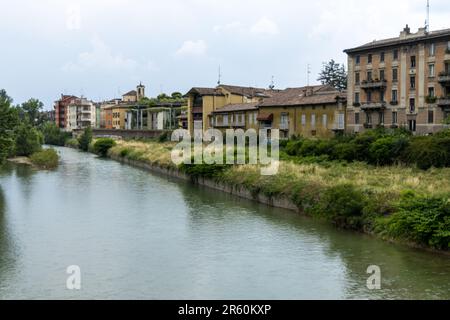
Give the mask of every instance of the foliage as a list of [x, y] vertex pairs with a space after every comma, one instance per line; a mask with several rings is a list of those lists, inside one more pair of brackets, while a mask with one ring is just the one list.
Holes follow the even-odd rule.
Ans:
[[403, 156], [404, 161], [410, 164], [416, 164], [421, 169], [426, 170], [432, 167], [436, 167], [437, 168], [450, 166], [450, 137], [443, 136], [422, 137], [416, 137], [412, 139], [411, 143], [404, 153]]
[[65, 146], [68, 147], [76, 149], [80, 148], [79, 147], [79, 141], [77, 139], [73, 138], [72, 139], [68, 139], [65, 143]]
[[44, 141], [43, 135], [37, 129], [26, 122], [20, 124], [17, 128], [15, 132], [15, 145], [14, 154], [17, 156], [29, 156], [36, 152], [40, 151], [42, 145]]
[[68, 140], [72, 137], [71, 133], [64, 132], [53, 123], [48, 122], [44, 124], [43, 124], [41, 128], [42, 134], [43, 132], [45, 144], [59, 146], [64, 146], [67, 140]]
[[37, 99], [32, 98], [27, 101], [21, 104], [21, 106], [16, 107], [21, 121], [26, 121], [32, 124], [33, 125], [38, 125], [42, 124], [43, 120], [43, 114], [42, 112], [44, 104], [40, 101]]
[[13, 108], [11, 108], [12, 99], [8, 96], [5, 90], [0, 90], [0, 162], [1, 164], [12, 151], [14, 146], [14, 141], [13, 130], [18, 122], [18, 118], [17, 114]]
[[226, 165], [217, 165], [199, 164], [195, 164], [189, 165], [185, 164], [181, 164], [179, 167], [180, 170], [195, 179], [202, 177], [203, 178], [216, 178], [228, 167], [230, 166]]
[[89, 145], [91, 144], [93, 137], [92, 127], [87, 127], [84, 131], [79, 137], [78, 139], [79, 145], [79, 149], [86, 152], [89, 151]]
[[330, 85], [338, 90], [345, 90], [347, 87], [347, 73], [344, 65], [337, 63], [332, 59], [327, 63], [323, 63], [323, 67], [319, 75], [318, 81], [319, 81], [323, 84]]
[[377, 223], [377, 228], [379, 232], [390, 237], [404, 239], [408, 241], [413, 241], [420, 244], [447, 251], [450, 247], [450, 204], [449, 199], [433, 197], [419, 196], [412, 192], [404, 193], [401, 199], [396, 205], [396, 212], [389, 217], [380, 219]]
[[166, 131], [167, 132], [162, 133], [158, 138], [158, 142], [162, 143], [165, 142], [169, 141], [171, 137], [170, 133]]
[[51, 149], [47, 149], [33, 153], [30, 158], [31, 162], [40, 168], [45, 169], [53, 169], [57, 167], [59, 162], [59, 157], [57, 153], [54, 149], [50, 148]]
[[116, 145], [116, 143], [114, 139], [108, 138], [102, 138], [96, 140], [93, 147], [94, 153], [95, 153], [103, 157], [106, 157], [108, 153], [109, 150]]

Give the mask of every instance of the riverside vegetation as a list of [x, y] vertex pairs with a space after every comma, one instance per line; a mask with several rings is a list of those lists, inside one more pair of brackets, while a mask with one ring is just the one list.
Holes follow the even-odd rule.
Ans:
[[256, 198], [259, 193], [269, 197], [285, 197], [297, 206], [299, 211], [308, 215], [329, 221], [339, 227], [376, 235], [388, 240], [403, 242], [416, 246], [448, 251], [450, 246], [450, 179], [449, 156], [450, 150], [448, 143], [450, 135], [449, 131], [430, 137], [413, 137], [402, 131], [373, 130], [358, 136], [338, 137], [330, 140], [304, 139], [298, 138], [282, 143], [280, 170], [276, 176], [261, 176], [259, 166], [249, 165], [234, 166], [218, 165], [181, 165], [177, 167], [171, 162], [171, 151], [176, 144], [169, 142], [149, 141], [117, 141], [115, 146], [111, 147], [108, 154], [113, 157], [133, 160], [164, 168], [183, 171], [194, 179], [204, 177], [237, 188], [243, 187], [252, 192]]

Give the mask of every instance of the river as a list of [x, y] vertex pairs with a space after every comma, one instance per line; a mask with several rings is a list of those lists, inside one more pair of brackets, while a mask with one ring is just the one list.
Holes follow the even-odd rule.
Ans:
[[[391, 244], [369, 236], [335, 229], [327, 224], [286, 211], [269, 207], [151, 173], [70, 149], [58, 148], [62, 162], [56, 171], [37, 171], [25, 165], [5, 165], [0, 170], [0, 299], [450, 299], [450, 257]], [[372, 265], [381, 267], [381, 290], [369, 290], [366, 284], [367, 268]], [[81, 290], [67, 290], [67, 266], [78, 265], [81, 271]]]

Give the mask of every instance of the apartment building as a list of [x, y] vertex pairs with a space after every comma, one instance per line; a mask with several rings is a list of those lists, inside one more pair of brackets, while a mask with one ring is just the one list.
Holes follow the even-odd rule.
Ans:
[[344, 50], [348, 55], [347, 128], [348, 132], [357, 132], [381, 126], [393, 128], [404, 127], [417, 134], [432, 134], [444, 128], [443, 120], [450, 116], [450, 29], [430, 32], [421, 27], [416, 33], [412, 33], [407, 25], [397, 38], [375, 41], [355, 48]]
[[79, 99], [75, 96], [71, 95], [64, 95], [62, 94], [60, 99], [56, 101], [55, 101], [54, 105], [55, 117], [55, 122], [58, 127], [62, 129], [66, 129], [68, 120], [68, 105], [75, 99]]
[[95, 128], [96, 124], [96, 108], [93, 102], [88, 100], [85, 98], [78, 98], [72, 100], [68, 106], [68, 119], [66, 129], [70, 131], [77, 129], [83, 129], [89, 127]]
[[199, 129], [204, 131], [213, 126], [213, 113], [219, 109], [226, 106], [230, 108], [237, 107], [238, 105], [261, 102], [265, 98], [269, 97], [272, 90], [258, 88], [237, 86], [225, 85], [220, 85], [215, 88], [203, 88], [195, 87], [190, 90], [186, 95], [188, 102], [188, 129], [192, 134], [195, 129]]

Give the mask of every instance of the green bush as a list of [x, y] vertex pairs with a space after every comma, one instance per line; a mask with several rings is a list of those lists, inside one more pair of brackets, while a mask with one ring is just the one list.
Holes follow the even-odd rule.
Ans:
[[73, 138], [74, 139], [70, 139], [65, 142], [65, 146], [68, 147], [77, 149], [79, 148], [79, 144], [78, 140]]
[[57, 153], [54, 149], [44, 149], [46, 150], [39, 151], [31, 155], [30, 160], [31, 158], [31, 162], [40, 168], [47, 169], [53, 169], [57, 167], [59, 162], [59, 157]]
[[215, 165], [203, 164], [181, 164], [179, 167], [180, 170], [190, 176], [190, 177], [195, 179], [200, 177], [207, 178], [215, 178], [219, 177], [222, 173], [228, 166], [229, 165], [221, 165], [213, 164]]
[[409, 141], [404, 137], [387, 136], [382, 138], [378, 139], [370, 145], [369, 149], [369, 153], [368, 162], [373, 164], [380, 165], [388, 165], [392, 164], [399, 159], [402, 153], [407, 147], [409, 145]]
[[162, 143], [165, 142], [169, 141], [171, 137], [171, 135], [167, 131], [163, 133], [158, 137], [158, 142]]
[[402, 157], [404, 161], [410, 164], [416, 164], [418, 168], [426, 170], [432, 167], [440, 168], [441, 167], [445, 167], [450, 165], [450, 138], [437, 136], [437, 137], [430, 136], [432, 137], [417, 137], [413, 138], [410, 145], [405, 150]]
[[41, 133], [37, 129], [26, 123], [21, 123], [18, 127], [15, 132], [16, 137], [15, 140], [15, 145], [14, 154], [17, 156], [29, 156], [34, 153], [40, 151], [43, 143], [43, 137]]
[[292, 156], [296, 156], [300, 155], [299, 152], [299, 151], [302, 146], [304, 140], [300, 139], [301, 140], [295, 140], [289, 141], [284, 149], [284, 150], [288, 155]]
[[332, 158], [336, 160], [344, 160], [350, 162], [354, 161], [358, 156], [358, 147], [355, 143], [349, 142], [345, 142], [343, 143], [339, 143], [335, 145], [332, 155]]
[[109, 149], [110, 149], [116, 145], [116, 143], [114, 139], [108, 138], [102, 138], [97, 140], [96, 140], [93, 147], [95, 153], [103, 157], [106, 157], [108, 153]]
[[354, 186], [349, 184], [344, 184], [331, 187], [325, 190], [321, 196], [319, 202], [314, 210], [320, 215], [324, 215], [339, 227], [349, 228], [359, 230], [363, 227], [363, 221], [362, 217], [364, 208], [367, 202], [366, 195]]
[[45, 144], [53, 145], [58, 146], [64, 146], [67, 140], [71, 139], [71, 133], [65, 132], [64, 132], [53, 123], [48, 122], [43, 125], [41, 130], [44, 136], [44, 140]]
[[391, 216], [377, 221], [377, 231], [390, 237], [403, 239], [407, 241], [413, 241], [420, 244], [447, 251], [450, 247], [450, 204], [449, 199], [418, 196], [411, 192], [403, 195], [401, 199], [396, 205], [396, 212]]
[[84, 131], [80, 136], [78, 139], [79, 145], [79, 149], [83, 151], [87, 152], [89, 151], [89, 147], [92, 141], [93, 137], [93, 135], [92, 128], [89, 127], [84, 130]]

